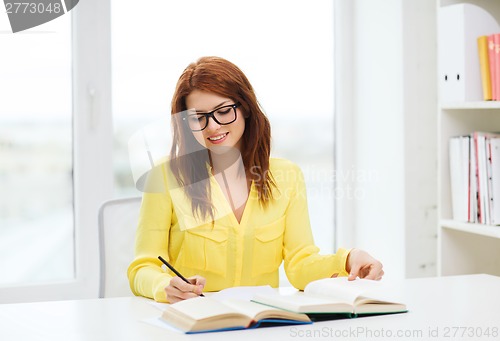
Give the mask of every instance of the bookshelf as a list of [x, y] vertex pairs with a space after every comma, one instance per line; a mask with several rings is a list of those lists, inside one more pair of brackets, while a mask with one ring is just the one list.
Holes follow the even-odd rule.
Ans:
[[[454, 275], [480, 273], [487, 273], [500, 276], [500, 226], [493, 226], [452, 221], [452, 215], [448, 142], [450, 137], [478, 131], [500, 132], [500, 101], [449, 102], [440, 102], [438, 112], [438, 182], [439, 186], [438, 203], [438, 271], [438, 275]], [[461, 1], [457, 0], [437, 0], [438, 8], [454, 4], [469, 3], [482, 7], [490, 13], [500, 22], [500, 1], [478, 0]]]

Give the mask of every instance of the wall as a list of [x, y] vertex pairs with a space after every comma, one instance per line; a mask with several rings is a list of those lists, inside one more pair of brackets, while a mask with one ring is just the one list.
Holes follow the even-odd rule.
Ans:
[[337, 69], [342, 69], [340, 85], [346, 84], [347, 88], [337, 91], [337, 115], [343, 118], [337, 122], [337, 136], [342, 152], [337, 160], [338, 172], [349, 175], [348, 184], [354, 190], [352, 198], [343, 198], [339, 200], [337, 223], [339, 227], [338, 245], [352, 245], [368, 251], [383, 262], [387, 277], [415, 277], [435, 274], [435, 233], [437, 224], [435, 212], [436, 198], [436, 153], [434, 149], [437, 125], [435, 94], [435, 0], [363, 0], [349, 1], [337, 0], [338, 8], [352, 20], [344, 19], [337, 34], [348, 36], [338, 50], [343, 49], [342, 53], [337, 52]]
[[436, 25], [437, 5], [435, 0], [414, 1], [403, 1], [403, 57], [405, 61], [403, 82], [404, 86], [404, 102], [405, 158], [405, 219], [406, 233], [405, 238], [406, 250], [406, 277], [434, 276], [437, 272], [437, 166], [437, 70], [437, 29]]

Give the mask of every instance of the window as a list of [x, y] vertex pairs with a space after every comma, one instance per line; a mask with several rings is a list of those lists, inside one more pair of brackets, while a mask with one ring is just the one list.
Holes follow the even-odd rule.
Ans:
[[72, 133], [71, 24], [71, 15], [64, 16], [48, 23], [38, 30], [15, 34], [1, 33], [11, 31], [5, 14], [0, 23], [0, 44], [2, 48], [0, 67], [0, 172], [0, 279], [0, 286], [15, 286], [59, 281], [73, 279], [75, 275], [74, 258], [73, 170]]
[[259, 99], [272, 124], [273, 155], [290, 159], [301, 166], [306, 178], [311, 221], [316, 242], [324, 253], [333, 251], [334, 228], [333, 209], [334, 205], [333, 174], [334, 147], [333, 138], [333, 86], [334, 82], [333, 29], [333, 1], [312, 2], [303, 0], [251, 1], [165, 1], [143, 0], [141, 6], [149, 9], [147, 16], [137, 16], [137, 2], [129, 0], [113, 0], [112, 5], [112, 81], [113, 95], [115, 196], [137, 195], [130, 169], [127, 145], [132, 135], [140, 129], [156, 122], [163, 122], [166, 135], [170, 130], [166, 123], [170, 113], [170, 103], [178, 77], [188, 64], [204, 55], [217, 55], [232, 61], [243, 70], [256, 90]]
[[110, 88], [110, 51], [109, 2], [98, 0], [87, 0], [76, 9], [54, 20], [26, 31], [11, 34], [6, 15], [0, 17], [0, 92], [2, 96], [0, 103], [0, 269], [3, 275], [0, 281], [0, 303], [60, 299], [73, 299], [97, 297], [99, 278], [99, 254], [97, 230], [98, 207], [111, 197], [112, 190]]

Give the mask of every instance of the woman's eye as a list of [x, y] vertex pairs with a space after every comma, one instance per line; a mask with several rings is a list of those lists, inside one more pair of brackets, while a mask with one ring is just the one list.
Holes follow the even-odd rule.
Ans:
[[225, 109], [221, 109], [217, 111], [217, 114], [221, 115], [228, 114], [230, 112], [231, 108], [223, 108]]
[[204, 116], [202, 115], [193, 115], [189, 117], [189, 121], [194, 122], [201, 122], [204, 118]]

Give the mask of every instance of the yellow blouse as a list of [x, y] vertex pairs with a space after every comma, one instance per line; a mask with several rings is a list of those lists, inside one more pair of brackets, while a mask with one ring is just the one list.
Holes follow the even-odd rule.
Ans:
[[[346, 277], [345, 264], [349, 251], [341, 248], [334, 255], [320, 255], [319, 250], [314, 243], [310, 225], [305, 187], [303, 175], [299, 167], [288, 160], [271, 158], [270, 163], [270, 170], [277, 186], [273, 191], [274, 198], [266, 208], [258, 202], [258, 192], [252, 184], [240, 224], [232, 212], [216, 218], [215, 223], [208, 223], [193, 227], [189, 223], [192, 218], [190, 201], [181, 199], [179, 191], [169, 190], [146, 191], [143, 196], [140, 217], [136, 237], [135, 258], [128, 268], [128, 277], [133, 294], [152, 298], [161, 302], [167, 302], [165, 290], [173, 274], [163, 270], [157, 257], [161, 255], [186, 277], [200, 275], [206, 278], [205, 291], [215, 291], [234, 286], [270, 285], [276, 288], [279, 284], [279, 267], [283, 259], [286, 274], [291, 284], [301, 290], [311, 281], [332, 276], [335, 272]], [[209, 180], [216, 203], [229, 206], [215, 178], [211, 176]], [[167, 174], [168, 166], [164, 164], [160, 169], [164, 182], [173, 181]]]

